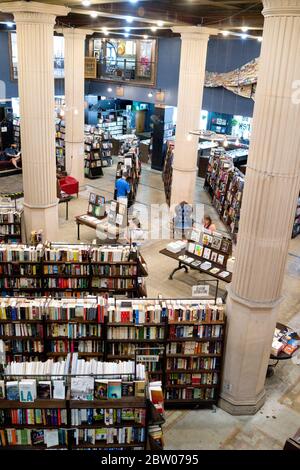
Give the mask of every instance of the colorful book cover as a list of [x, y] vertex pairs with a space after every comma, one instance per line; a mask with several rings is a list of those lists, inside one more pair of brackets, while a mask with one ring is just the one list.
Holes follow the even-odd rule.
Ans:
[[108, 385], [107, 381], [101, 380], [95, 380], [94, 394], [94, 398], [98, 400], [105, 399], [107, 399], [108, 393]]
[[108, 398], [111, 399], [120, 399], [122, 396], [122, 391], [121, 380], [116, 380], [112, 381], [108, 381]]

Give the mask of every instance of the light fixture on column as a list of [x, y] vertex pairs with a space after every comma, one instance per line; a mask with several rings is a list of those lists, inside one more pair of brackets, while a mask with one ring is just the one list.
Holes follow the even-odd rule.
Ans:
[[148, 97], [151, 98], [153, 97], [153, 93], [151, 91], [148, 93]]
[[227, 137], [226, 137], [223, 142], [223, 145], [225, 148], [228, 147], [228, 142]]
[[90, 14], [91, 17], [93, 18], [97, 18], [98, 17], [98, 13], [96, 11], [92, 11]]
[[122, 86], [117, 86], [116, 89], [116, 96], [121, 97], [125, 96], [124, 95], [124, 87]]
[[237, 138], [235, 142], [235, 145], [238, 146], [240, 145], [240, 142], [238, 138]]
[[156, 96], [155, 97], [156, 101], [160, 102], [164, 102], [165, 98], [165, 92], [160, 89], [160, 91], [159, 89], [156, 93]]
[[78, 115], [78, 109], [74, 109], [74, 115]]
[[59, 115], [60, 113], [61, 118], [62, 117], [65, 115], [65, 111], [62, 109], [61, 109]]

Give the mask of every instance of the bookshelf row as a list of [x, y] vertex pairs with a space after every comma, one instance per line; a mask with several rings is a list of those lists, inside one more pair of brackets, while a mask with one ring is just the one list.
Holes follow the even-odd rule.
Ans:
[[[21, 449], [43, 450], [47, 448], [62, 448], [70, 450], [84, 448], [125, 448], [132, 447], [138, 450], [145, 449], [147, 444], [148, 425], [154, 425], [152, 407], [163, 414], [163, 397], [160, 382], [149, 384], [146, 377], [144, 365], [131, 361], [115, 363], [105, 363], [94, 360], [90, 363], [79, 359], [74, 353], [58, 364], [51, 361], [33, 363], [14, 363], [5, 367], [0, 383], [0, 450]], [[162, 445], [162, 431], [160, 427], [159, 441]]]
[[61, 245], [57, 244], [30, 246], [22, 245], [8, 245], [2, 244], [0, 248], [0, 289], [4, 295], [16, 294], [23, 292], [39, 295], [52, 295], [56, 292], [60, 296], [67, 292], [76, 292], [83, 295], [104, 292], [125, 293], [139, 295], [140, 283], [141, 278], [147, 276], [145, 264], [136, 247], [132, 245], [118, 246], [70, 245]]
[[85, 177], [92, 179], [103, 176], [103, 172], [102, 168], [108, 166], [112, 165], [112, 145], [110, 133], [103, 130], [89, 126], [85, 126]]
[[[140, 178], [141, 174], [141, 165], [140, 156], [139, 139], [129, 139], [123, 143], [120, 149], [120, 154], [118, 158], [116, 173], [116, 181], [122, 177], [124, 172], [126, 173], [128, 182], [130, 186], [130, 193], [128, 197], [128, 207], [130, 207], [135, 201]], [[115, 191], [115, 200], [117, 195]]]
[[107, 361], [144, 359], [150, 380], [162, 380], [166, 401], [182, 400], [186, 398], [205, 402], [217, 400], [220, 381], [226, 318], [224, 305], [210, 301], [202, 303], [196, 300], [169, 300], [137, 299], [117, 300], [98, 297], [84, 300], [24, 299], [2, 299], [0, 305], [0, 338], [5, 342], [7, 361], [21, 361], [25, 358], [32, 360], [49, 357], [56, 359], [64, 358], [71, 352], [87, 358], [100, 358]]
[[22, 220], [23, 210], [18, 210], [13, 208], [5, 207], [0, 207], [0, 242], [21, 242], [22, 238]]
[[166, 155], [164, 165], [162, 176], [167, 204], [170, 205], [171, 200], [172, 178], [173, 170], [174, 148], [174, 142], [170, 141], [169, 140], [167, 147]]

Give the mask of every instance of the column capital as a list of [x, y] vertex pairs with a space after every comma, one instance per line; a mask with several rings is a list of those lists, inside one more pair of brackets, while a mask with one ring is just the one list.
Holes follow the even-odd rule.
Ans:
[[206, 39], [208, 40], [210, 35], [217, 35], [219, 34], [219, 30], [215, 28], [210, 28], [199, 26], [177, 26], [172, 28], [171, 28], [174, 33], [178, 33], [181, 35], [181, 39], [196, 39], [201, 40]]
[[5, 2], [0, 5], [0, 11], [7, 13], [12, 13], [16, 22], [27, 23], [39, 23], [54, 24], [56, 16], [66, 16], [72, 9], [65, 7], [61, 5], [57, 5], [41, 3], [37, 2], [15, 1], [17, 2]]
[[265, 17], [280, 16], [300, 16], [300, 0], [263, 0], [263, 4], [264, 8], [262, 13]]
[[57, 30], [55, 31], [60, 32], [65, 36], [63, 37], [74, 38], [78, 38], [86, 39], [84, 38], [88, 35], [92, 35], [94, 32], [93, 30], [77, 28], [72, 27], [68, 28], [65, 27], [61, 28], [59, 27], [55, 29]]

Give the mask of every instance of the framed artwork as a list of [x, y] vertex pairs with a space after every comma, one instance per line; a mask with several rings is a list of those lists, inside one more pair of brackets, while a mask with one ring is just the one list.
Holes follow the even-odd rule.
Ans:
[[213, 237], [212, 244], [212, 248], [217, 249], [215, 250], [219, 250], [221, 249], [222, 239], [217, 237]]
[[156, 51], [156, 40], [138, 40], [136, 43], [136, 77], [149, 80], [150, 78], [154, 83], [155, 79], [155, 73]]
[[217, 260], [218, 264], [223, 265], [224, 263], [224, 259], [225, 259], [224, 255], [219, 254]]

